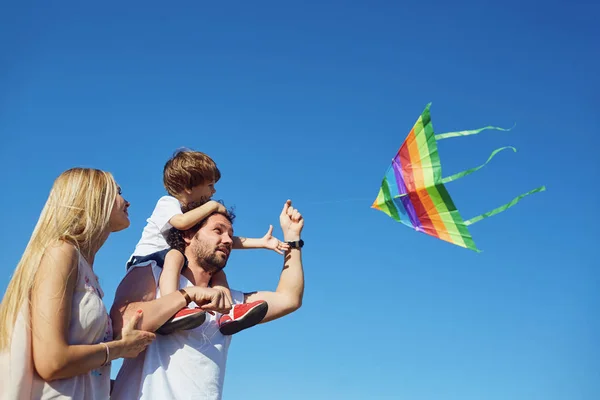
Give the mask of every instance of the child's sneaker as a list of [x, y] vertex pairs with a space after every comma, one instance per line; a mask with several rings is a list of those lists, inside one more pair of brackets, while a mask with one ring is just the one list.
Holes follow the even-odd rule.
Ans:
[[223, 335], [232, 335], [257, 324], [261, 322], [265, 316], [268, 310], [268, 305], [266, 301], [261, 300], [250, 303], [234, 304], [231, 310], [228, 314], [222, 316], [219, 321], [220, 331]]
[[179, 311], [170, 319], [161, 326], [156, 332], [162, 335], [166, 335], [178, 330], [186, 330], [195, 328], [203, 324], [206, 318], [206, 312], [198, 308], [184, 308]]

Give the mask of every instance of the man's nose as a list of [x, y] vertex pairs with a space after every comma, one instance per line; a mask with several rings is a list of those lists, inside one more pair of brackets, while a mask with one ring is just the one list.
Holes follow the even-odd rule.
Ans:
[[227, 234], [222, 235], [222, 242], [226, 244], [231, 244], [233, 243], [233, 239], [230, 235], [226, 233]]

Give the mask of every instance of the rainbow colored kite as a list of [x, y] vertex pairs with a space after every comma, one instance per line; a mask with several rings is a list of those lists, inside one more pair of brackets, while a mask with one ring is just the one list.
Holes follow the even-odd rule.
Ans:
[[480, 166], [463, 171], [443, 179], [441, 165], [437, 147], [438, 140], [454, 137], [477, 134], [486, 129], [509, 131], [506, 129], [489, 126], [483, 128], [435, 135], [431, 121], [429, 109], [432, 103], [429, 103], [415, 124], [393, 159], [384, 177], [377, 197], [371, 207], [385, 213], [395, 220], [424, 233], [459, 246], [479, 252], [468, 229], [472, 224], [510, 208], [528, 195], [546, 190], [543, 186], [521, 195], [504, 205], [468, 220], [463, 220], [447, 190], [445, 184], [468, 175], [482, 168], [499, 152], [506, 149], [517, 150], [513, 147], [504, 147], [494, 150], [486, 162]]

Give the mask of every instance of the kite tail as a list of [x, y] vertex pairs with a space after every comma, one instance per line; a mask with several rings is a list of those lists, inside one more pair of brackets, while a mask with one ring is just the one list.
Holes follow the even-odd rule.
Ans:
[[463, 171], [442, 179], [442, 183], [447, 183], [471, 174], [477, 171], [482, 168], [490, 162], [496, 154], [502, 151], [508, 149], [512, 149], [514, 153], [518, 150], [510, 145], [505, 147], [499, 148], [493, 151], [486, 162], [479, 166]]
[[507, 203], [488, 212], [482, 214], [478, 216], [472, 218], [464, 222], [467, 227], [481, 220], [492, 216], [504, 211], [513, 206], [523, 199], [525, 197], [535, 193], [544, 191], [546, 190], [545, 186], [541, 186], [528, 192], [518, 196], [508, 203]]
[[511, 131], [516, 125], [510, 128], [504, 128], [493, 126], [487, 126], [482, 128], [471, 130], [465, 130], [461, 131], [444, 133], [435, 135], [435, 139], [438, 140], [455, 137], [468, 136], [478, 134], [483, 131], [491, 129], [495, 130], [506, 131]]

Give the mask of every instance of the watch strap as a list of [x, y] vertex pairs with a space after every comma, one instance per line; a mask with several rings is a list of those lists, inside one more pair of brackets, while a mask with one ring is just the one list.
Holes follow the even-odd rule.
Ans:
[[304, 241], [301, 239], [300, 239], [296, 241], [290, 241], [286, 242], [290, 247], [291, 248], [295, 249], [299, 249], [303, 247], [304, 245]]

